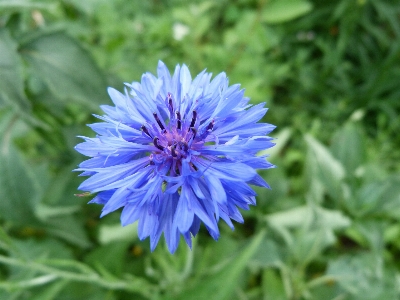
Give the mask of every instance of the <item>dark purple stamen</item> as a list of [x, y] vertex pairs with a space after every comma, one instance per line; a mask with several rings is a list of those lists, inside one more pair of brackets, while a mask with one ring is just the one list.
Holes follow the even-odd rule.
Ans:
[[168, 99], [168, 103], [171, 109], [172, 110], [173, 110], [173, 106], [172, 97], [170, 93], [168, 93], [167, 97]]
[[165, 128], [161, 122], [161, 121], [156, 113], [153, 113], [153, 115], [156, 121], [161, 129], [162, 130], [166, 129]]
[[190, 126], [188, 127], [193, 127], [195, 124], [197, 116], [197, 113], [194, 109], [193, 114], [193, 115]]
[[177, 113], [176, 111], [177, 119], [177, 129], [181, 129], [181, 116], [179, 110]]
[[151, 136], [147, 128], [143, 125], [144, 126], [141, 126], [142, 131], [147, 135], [150, 137], [151, 137]]
[[210, 125], [208, 125], [206, 130], [209, 131], [207, 130], [212, 130], [214, 125], [214, 121], [213, 121], [208, 124]]
[[155, 137], [153, 140], [154, 146], [158, 148], [158, 149], [162, 151], [164, 150], [164, 146], [163, 148], [162, 146], [158, 144], [158, 139], [159, 141], [158, 137]]
[[193, 133], [192, 139], [193, 141], [196, 135], [197, 131], [194, 127], [190, 127], [189, 130], [191, 130]]
[[171, 155], [174, 157], [178, 156], [177, 155], [175, 151], [175, 147], [174, 144], [171, 148]]

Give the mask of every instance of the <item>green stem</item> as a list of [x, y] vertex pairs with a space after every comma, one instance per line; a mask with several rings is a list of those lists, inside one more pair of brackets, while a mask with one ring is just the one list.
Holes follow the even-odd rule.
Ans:
[[155, 287], [151, 285], [145, 281], [141, 279], [135, 278], [130, 282], [119, 280], [115, 281], [107, 279], [102, 278], [99, 274], [93, 272], [90, 274], [82, 274], [66, 271], [51, 267], [35, 262], [23, 261], [5, 256], [0, 255], [0, 263], [4, 263], [4, 264], [22, 267], [28, 269], [35, 270], [55, 277], [74, 281], [91, 283], [102, 287], [107, 289], [114, 290], [124, 290], [138, 293], [145, 297], [151, 299], [156, 291]]

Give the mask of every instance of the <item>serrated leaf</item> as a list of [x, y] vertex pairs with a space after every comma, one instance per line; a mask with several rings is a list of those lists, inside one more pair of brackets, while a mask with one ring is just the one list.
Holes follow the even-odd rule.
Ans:
[[62, 32], [56, 32], [40, 35], [28, 41], [21, 46], [21, 52], [30, 67], [49, 87], [58, 98], [63, 101], [74, 101], [87, 106], [93, 109], [98, 109], [98, 104], [103, 104], [108, 102], [106, 95], [106, 85], [102, 74], [87, 51], [75, 40]]
[[346, 169], [347, 172], [352, 175], [357, 168], [364, 162], [365, 156], [365, 146], [364, 137], [361, 132], [361, 129], [353, 122], [348, 122], [338, 131], [334, 135], [332, 139], [332, 146], [331, 144], [332, 153], [342, 164]]
[[264, 268], [277, 266], [281, 259], [281, 252], [277, 244], [274, 240], [270, 239], [264, 239], [261, 243], [258, 249], [255, 254], [249, 262], [249, 266], [255, 268]]
[[289, 21], [306, 14], [312, 10], [312, 5], [309, 1], [303, 0], [273, 0], [267, 2], [262, 13], [262, 20], [269, 24], [273, 24], [285, 22]]
[[380, 253], [384, 248], [384, 231], [388, 226], [388, 221], [368, 220], [359, 220], [353, 225], [354, 229], [358, 231], [365, 239], [367, 243], [365, 246], [371, 249], [377, 253]]
[[304, 226], [304, 225], [309, 226], [316, 222], [320, 225], [324, 226], [331, 229], [340, 229], [346, 227], [350, 225], [350, 219], [341, 212], [336, 210], [330, 210], [319, 207], [301, 206], [292, 209], [267, 215], [266, 217], [267, 221], [275, 227], [283, 227], [292, 228]]
[[[305, 137], [308, 147], [306, 162], [306, 172], [310, 189], [314, 187], [310, 184], [317, 180], [321, 183], [323, 187], [330, 195], [336, 201], [344, 197], [344, 193], [343, 180], [345, 176], [345, 170], [342, 164], [335, 158], [333, 156], [327, 148], [311, 136], [307, 134]], [[322, 199], [314, 199], [318, 202], [322, 201]], [[312, 194], [321, 194], [320, 192]]]
[[334, 230], [342, 229], [350, 225], [351, 221], [339, 211], [330, 210], [319, 207], [302, 206], [289, 210], [268, 215], [266, 219], [269, 225], [278, 233], [283, 237], [290, 252], [297, 261], [305, 265], [310, 261], [315, 258], [327, 247], [333, 244], [336, 239]]
[[368, 300], [381, 299], [398, 299], [398, 293], [395, 287], [395, 276], [389, 271], [383, 268], [382, 262], [383, 258], [377, 255], [365, 253], [356, 256], [344, 255], [337, 259], [330, 261], [328, 266], [327, 275], [331, 276], [333, 280], [337, 281], [341, 287], [354, 297], [349, 299], [364, 299]]
[[399, 220], [400, 218], [400, 177], [397, 175], [391, 175], [383, 181], [369, 182], [360, 187], [355, 194], [355, 198], [348, 202], [346, 202], [346, 206], [353, 215], [360, 217], [366, 215], [384, 215]]

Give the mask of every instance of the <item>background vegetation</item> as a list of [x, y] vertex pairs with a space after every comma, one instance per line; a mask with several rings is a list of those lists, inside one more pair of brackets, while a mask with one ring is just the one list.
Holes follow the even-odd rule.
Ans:
[[[104, 299], [274, 299], [400, 299], [400, 117], [400, 3], [396, 0], [250, 0], [192, 1], [66, 0], [58, 1], [0, 0], [0, 299], [59, 300]], [[122, 90], [124, 82], [138, 81], [143, 71], [155, 72], [159, 58], [172, 69], [178, 63], [186, 63], [194, 75], [205, 68], [215, 74], [226, 70], [231, 83], [241, 83], [253, 103], [266, 102], [270, 109], [264, 121], [278, 125], [273, 134], [278, 144], [270, 151], [271, 161], [279, 167], [262, 174], [272, 186], [272, 190], [259, 190], [258, 205], [245, 213], [245, 224], [237, 224], [235, 231], [220, 223], [221, 237], [217, 243], [202, 229], [191, 252], [182, 242], [176, 255], [169, 255], [163, 240], [153, 254], [149, 250], [149, 241], [138, 241], [135, 225], [120, 227], [118, 211], [99, 220], [101, 207], [85, 204], [91, 199], [73, 196], [82, 179], [70, 171], [84, 158], [73, 150], [79, 135], [94, 136], [86, 124], [96, 122], [91, 113], [100, 113], [98, 105], [110, 103], [105, 91], [108, 85]]]

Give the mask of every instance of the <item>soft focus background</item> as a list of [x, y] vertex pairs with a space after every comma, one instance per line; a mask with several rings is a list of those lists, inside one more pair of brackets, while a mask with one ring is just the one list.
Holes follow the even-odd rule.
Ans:
[[[398, 0], [280, 0], [190, 1], [68, 0], [58, 1], [0, 0], [0, 299], [59, 300], [186, 299], [270, 299], [274, 300], [321, 299], [343, 300], [362, 299], [400, 299], [400, 4]], [[85, 124], [97, 122], [91, 113], [101, 113], [98, 105], [111, 103], [106, 93], [107, 85], [122, 90], [124, 82], [138, 81], [144, 71], [155, 72], [159, 58], [172, 70], [177, 63], [187, 63], [193, 76], [205, 68], [215, 74], [226, 70], [232, 84], [240, 82], [253, 103], [266, 102], [270, 109], [263, 121], [279, 126], [273, 133], [277, 144], [270, 152], [270, 160], [278, 167], [262, 173], [273, 190], [258, 190], [258, 205], [245, 213], [245, 224], [237, 224], [234, 232], [221, 222], [221, 238], [217, 243], [202, 229], [191, 252], [182, 240], [176, 255], [170, 255], [163, 239], [153, 254], [149, 249], [149, 241], [138, 241], [135, 225], [120, 227], [118, 211], [99, 220], [101, 206], [85, 204], [92, 198], [74, 195], [83, 179], [71, 172], [84, 157], [72, 150], [80, 135], [95, 136]]]

